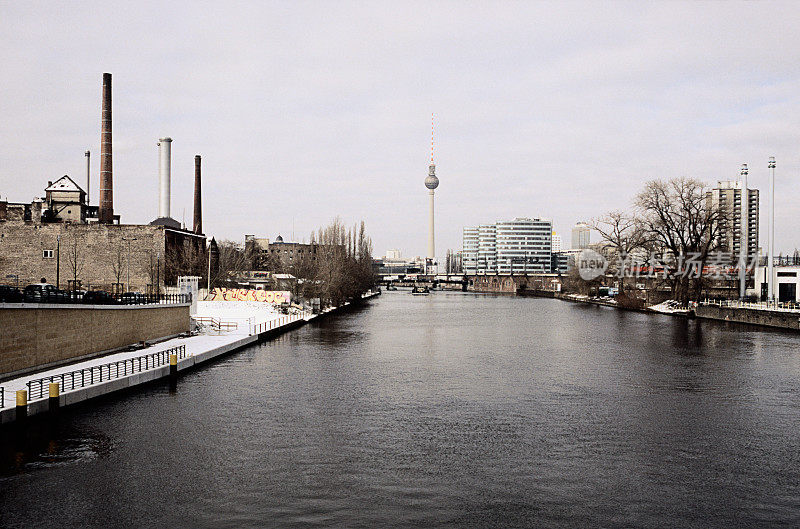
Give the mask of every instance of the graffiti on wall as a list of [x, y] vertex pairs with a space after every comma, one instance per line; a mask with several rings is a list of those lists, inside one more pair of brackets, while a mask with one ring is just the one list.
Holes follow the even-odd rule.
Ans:
[[214, 301], [253, 301], [269, 303], [289, 303], [291, 299], [291, 295], [289, 291], [272, 291], [245, 289], [224, 288], [214, 288], [207, 300]]

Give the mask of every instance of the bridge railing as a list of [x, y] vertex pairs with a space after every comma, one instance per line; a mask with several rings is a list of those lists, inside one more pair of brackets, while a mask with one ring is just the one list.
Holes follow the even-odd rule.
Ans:
[[49, 397], [49, 383], [58, 383], [61, 393], [97, 384], [163, 366], [168, 364], [170, 355], [176, 354], [179, 359], [186, 358], [185, 345], [181, 345], [166, 350], [131, 358], [85, 368], [68, 372], [30, 380], [26, 384], [28, 391], [28, 400], [34, 400]]
[[4, 408], [4, 388], [2, 387], [0, 387], [0, 408]]

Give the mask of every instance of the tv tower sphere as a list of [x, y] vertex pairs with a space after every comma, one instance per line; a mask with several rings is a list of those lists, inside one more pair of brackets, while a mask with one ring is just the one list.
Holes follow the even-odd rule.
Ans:
[[425, 180], [425, 185], [427, 189], [433, 190], [437, 188], [439, 184], [439, 180], [435, 174], [435, 165], [431, 164], [429, 167], [429, 174]]

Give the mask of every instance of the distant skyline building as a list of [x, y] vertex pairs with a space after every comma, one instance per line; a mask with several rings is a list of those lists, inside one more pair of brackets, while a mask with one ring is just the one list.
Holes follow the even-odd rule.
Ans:
[[585, 249], [589, 247], [590, 241], [591, 227], [585, 222], [579, 222], [572, 228], [571, 237], [571, 249]]
[[562, 241], [561, 236], [557, 234], [554, 230], [552, 233], [552, 252], [554, 253], [558, 253], [562, 251]]
[[385, 258], [387, 260], [399, 260], [402, 258], [401, 255], [401, 251], [398, 249], [390, 249], [386, 251]]
[[462, 260], [464, 273], [470, 275], [477, 274], [550, 273], [552, 252], [552, 221], [545, 219], [517, 218], [510, 221], [499, 221], [494, 224], [488, 224], [475, 227], [467, 227], [463, 228], [462, 251]]

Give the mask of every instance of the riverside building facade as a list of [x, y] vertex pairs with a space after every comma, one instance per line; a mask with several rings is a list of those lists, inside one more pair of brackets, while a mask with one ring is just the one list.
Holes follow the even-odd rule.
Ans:
[[505, 274], [549, 273], [551, 269], [552, 249], [552, 221], [545, 219], [518, 218], [508, 221], [501, 221], [491, 224], [463, 228], [462, 254], [464, 273], [468, 275], [493, 274]]

